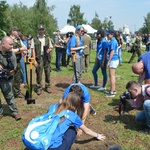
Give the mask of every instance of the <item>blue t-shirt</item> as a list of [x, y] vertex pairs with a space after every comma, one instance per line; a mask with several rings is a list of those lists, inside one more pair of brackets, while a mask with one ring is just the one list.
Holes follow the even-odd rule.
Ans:
[[90, 101], [90, 94], [86, 86], [82, 85], [84, 84], [74, 83], [76, 84], [72, 84], [68, 87], [66, 89], [64, 92], [62, 99], [62, 100], [69, 94], [70, 90], [70, 88], [74, 85], [78, 85], [80, 88], [81, 86], [81, 88], [83, 92], [82, 96], [81, 97], [81, 101], [82, 99], [84, 103], [89, 103]]
[[119, 60], [118, 55], [118, 44], [117, 40], [113, 37], [109, 43], [108, 44], [108, 52], [107, 57], [109, 58], [110, 53], [113, 49], [114, 51], [114, 53], [112, 58], [111, 61]]
[[[77, 39], [75, 35], [73, 35], [70, 40], [70, 48], [73, 47], [77, 47], [77, 44], [76, 46], [77, 42]], [[79, 37], [79, 46], [83, 46], [83, 42], [82, 37]], [[80, 49], [75, 52], [77, 53], [81, 53], [79, 52], [83, 49]]]
[[145, 77], [145, 79], [150, 79], [150, 52], [147, 52], [143, 54], [138, 58], [138, 63], [141, 59], [144, 65]]
[[107, 50], [108, 50], [108, 43], [104, 37], [101, 41], [98, 41], [97, 46], [97, 58], [101, 63], [103, 61], [104, 55], [104, 51]]
[[[59, 147], [62, 143], [64, 134], [71, 125], [72, 125], [76, 128], [78, 128], [83, 124], [82, 121], [78, 115], [72, 111], [68, 110], [67, 113], [67, 115], [63, 118], [61, 123], [60, 123], [56, 129], [56, 130], [53, 135], [52, 140], [52, 144], [53, 142], [52, 146], [49, 147], [51, 148], [55, 148]], [[57, 105], [56, 103], [55, 105]]]

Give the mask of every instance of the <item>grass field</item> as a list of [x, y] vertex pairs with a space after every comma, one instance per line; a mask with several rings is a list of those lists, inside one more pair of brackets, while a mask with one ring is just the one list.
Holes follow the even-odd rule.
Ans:
[[[137, 131], [145, 126], [144, 125], [135, 121], [135, 115], [139, 110], [132, 110], [132, 109], [123, 116], [120, 117], [118, 113], [117, 108], [119, 101], [119, 97], [121, 93], [125, 91], [125, 86], [128, 81], [133, 80], [137, 80], [138, 76], [132, 73], [131, 68], [132, 64], [128, 64], [129, 58], [131, 57], [131, 53], [128, 53], [124, 50], [122, 54], [123, 60], [123, 65], [118, 67], [116, 71], [116, 87], [117, 93], [114, 98], [104, 98], [104, 92], [99, 92], [96, 90], [89, 89], [91, 97], [91, 103], [97, 112], [97, 116], [89, 116], [85, 124], [90, 128], [107, 136], [104, 142], [96, 140], [84, 134], [76, 140], [75, 144], [73, 144], [72, 149], [73, 150], [77, 147], [81, 150], [104, 150], [108, 147], [113, 144], [118, 144], [122, 146], [123, 150], [150, 150], [150, 135], [146, 135]], [[48, 94], [44, 91], [41, 96], [37, 96], [33, 91], [33, 96], [36, 100], [36, 104], [27, 105], [25, 100], [21, 99], [16, 99], [18, 108], [23, 119], [17, 122], [11, 117], [7, 105], [2, 95], [1, 98], [3, 103], [4, 111], [4, 117], [0, 121], [0, 150], [26, 150], [26, 149], [21, 140], [22, 133], [30, 120], [34, 117], [41, 114], [46, 112], [48, 108], [51, 103], [57, 103], [61, 97], [64, 90], [71, 82], [73, 71], [72, 67], [70, 62], [70, 68], [62, 67], [63, 71], [64, 72], [58, 73], [55, 70], [55, 53], [53, 53], [52, 65], [51, 80], [52, 94]], [[91, 72], [92, 68], [94, 64], [95, 56], [95, 50], [91, 50], [91, 56], [90, 69], [88, 73], [83, 73], [81, 82], [88, 87], [93, 84], [93, 76]], [[99, 86], [102, 82], [102, 78], [101, 71], [98, 71], [99, 79]], [[35, 84], [35, 74], [33, 70], [33, 87]], [[110, 86], [108, 79], [107, 90]], [[26, 93], [25, 90], [22, 86], [22, 92]], [[134, 61], [135, 63], [137, 60], [137, 56]], [[146, 51], [142, 50], [142, 54]]]

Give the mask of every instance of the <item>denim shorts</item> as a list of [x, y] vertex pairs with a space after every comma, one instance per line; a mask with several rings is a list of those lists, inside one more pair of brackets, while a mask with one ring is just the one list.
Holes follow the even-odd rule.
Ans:
[[114, 60], [116, 61], [110, 61], [110, 68], [117, 68], [119, 63], [119, 60]]

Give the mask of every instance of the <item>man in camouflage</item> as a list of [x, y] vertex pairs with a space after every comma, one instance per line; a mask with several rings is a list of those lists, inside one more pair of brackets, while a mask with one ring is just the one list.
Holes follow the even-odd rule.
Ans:
[[131, 48], [132, 55], [128, 63], [131, 63], [134, 59], [136, 56], [137, 53], [138, 57], [141, 55], [141, 42], [142, 38], [140, 34], [141, 33], [137, 33], [137, 35], [134, 40], [133, 43], [132, 47]]
[[50, 86], [50, 74], [51, 68], [50, 70], [51, 55], [53, 46], [52, 45], [50, 38], [45, 35], [45, 27], [43, 25], [39, 25], [38, 30], [38, 35], [31, 40], [31, 47], [32, 55], [35, 61], [34, 60], [34, 65], [36, 68], [36, 73], [37, 91], [37, 95], [41, 95], [42, 91], [42, 76], [43, 70], [44, 68], [45, 78], [45, 91], [50, 94], [51, 93]]
[[[13, 116], [16, 120], [16, 121], [21, 119], [21, 118], [16, 105], [16, 100], [15, 100], [12, 88], [12, 75], [17, 66], [16, 60], [16, 56], [15, 55], [12, 51], [13, 45], [13, 41], [10, 37], [6, 36], [2, 38], [0, 49], [0, 88], [11, 112], [12, 118]], [[3, 116], [3, 110], [1, 102], [1, 99], [0, 101], [0, 120]]]
[[14, 28], [11, 28], [10, 32], [10, 36], [13, 40], [13, 44], [14, 43], [12, 51], [15, 53], [17, 62], [17, 66], [15, 71], [14, 73], [13, 82], [12, 80], [13, 88], [14, 96], [17, 98], [24, 98], [24, 96], [21, 92], [20, 87], [20, 83], [21, 79], [20, 74], [20, 64], [21, 54], [24, 50], [25, 53], [27, 50], [27, 49], [19, 37], [19, 29], [16, 27], [12, 27]]

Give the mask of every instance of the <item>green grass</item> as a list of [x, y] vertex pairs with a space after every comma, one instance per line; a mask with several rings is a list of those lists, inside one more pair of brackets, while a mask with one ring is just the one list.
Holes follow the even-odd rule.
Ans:
[[[119, 97], [121, 93], [125, 91], [125, 87], [126, 83], [130, 80], [137, 80], [138, 76], [132, 73], [131, 68], [132, 64], [127, 64], [131, 56], [131, 53], [127, 53], [124, 49], [122, 54], [123, 60], [123, 65], [118, 67], [116, 71], [116, 87], [117, 93], [114, 98], [104, 98], [104, 92], [99, 92], [96, 90], [89, 89], [91, 97], [91, 103], [97, 112], [97, 116], [89, 116], [87, 120], [86, 125], [90, 128], [107, 136], [106, 141], [103, 142], [99, 141], [94, 141], [77, 143], [73, 144], [72, 150], [78, 147], [82, 150], [96, 150], [94, 149], [105, 150], [109, 146], [113, 144], [118, 144], [122, 146], [123, 150], [146, 150], [150, 149], [150, 139], [149, 135], [146, 135], [138, 132], [137, 130], [143, 127], [144, 125], [135, 121], [135, 116], [138, 110], [131, 110], [123, 116], [121, 118], [116, 110], [116, 106], [118, 105], [119, 101]], [[27, 105], [24, 100], [17, 99], [17, 104], [22, 116], [22, 120], [17, 122], [9, 116], [10, 114], [8, 109], [6, 105], [4, 105], [4, 117], [0, 121], [0, 149], [7, 150], [25, 150], [25, 147], [22, 142], [21, 139], [22, 134], [29, 121], [34, 117], [41, 114], [46, 112], [48, 107], [52, 103], [57, 103], [61, 97], [64, 89], [66, 89], [60, 85], [59, 87], [59, 80], [63, 84], [61, 85], [70, 84], [73, 72], [72, 66], [68, 70], [66, 67], [62, 67], [63, 71], [62, 73], [58, 73], [55, 71], [55, 54], [53, 50], [51, 81], [52, 90], [57, 88], [57, 91], [52, 91], [52, 94], [48, 95], [43, 93], [39, 98], [34, 92], [33, 96], [36, 100], [36, 104]], [[83, 73], [81, 82], [88, 87], [93, 84], [93, 76], [91, 71], [94, 64], [95, 56], [95, 50], [91, 50], [90, 69], [88, 73]], [[79, 141], [84, 141], [90, 138], [84, 134], [83, 136], [79, 138]], [[102, 75], [100, 70], [98, 71], [99, 81], [99, 86], [102, 82]], [[2, 96], [2, 103], [7, 104]], [[108, 90], [110, 86], [108, 79], [107, 88]], [[137, 56], [134, 61], [135, 63], [137, 60]], [[146, 51], [142, 50], [142, 54]], [[33, 83], [35, 85], [35, 77]]]

